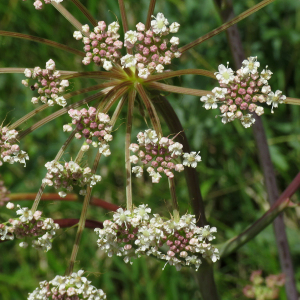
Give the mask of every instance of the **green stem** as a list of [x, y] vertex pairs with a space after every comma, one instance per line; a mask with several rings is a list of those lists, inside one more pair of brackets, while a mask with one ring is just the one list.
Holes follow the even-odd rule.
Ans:
[[[66, 141], [58, 152], [54, 160], [57, 161], [61, 158], [64, 152], [74, 137], [75, 136], [76, 130], [74, 130], [70, 135]], [[43, 192], [45, 188], [46, 184], [42, 183], [42, 184], [37, 194], [31, 209], [32, 213], [33, 213], [36, 211], [42, 196]]]
[[162, 80], [165, 80], [174, 77], [185, 75], [199, 75], [209, 77], [215, 79], [217, 79], [216, 78], [213, 72], [207, 70], [197, 69], [186, 69], [184, 70], [172, 71], [154, 75], [149, 76], [148, 78], [144, 80], [145, 83]]
[[214, 94], [210, 91], [187, 88], [186, 88], [170, 85], [165, 84], [156, 82], [152, 82], [148, 84], [147, 87], [153, 89], [163, 91], [174, 93], [189, 95], [198, 96], [205, 96], [209, 94]]
[[176, 195], [176, 190], [175, 185], [174, 178], [168, 178], [169, 186], [172, 202], [173, 210], [173, 214], [175, 222], [178, 223], [180, 219], [179, 209], [178, 207], [178, 203]]
[[62, 44], [49, 40], [39, 37], [37, 37], [20, 33], [12, 32], [11, 32], [0, 30], [0, 36], [7, 36], [17, 38], [24, 39], [40, 43], [46, 44], [46, 45], [60, 49], [82, 57], [85, 57], [85, 53], [81, 51], [74, 49], [63, 44]]
[[225, 23], [219, 27], [201, 37], [190, 43], [180, 48], [179, 51], [182, 53], [190, 49], [212, 37], [222, 32], [230, 27], [235, 24], [254, 13], [255, 12], [261, 9], [267, 5], [275, 1], [276, 0], [264, 0], [239, 15], [231, 20]]
[[126, 180], [126, 196], [127, 210], [132, 211], [132, 184], [131, 167], [130, 156], [130, 152], [129, 148], [131, 140], [132, 123], [133, 113], [134, 103], [136, 95], [136, 90], [131, 90], [128, 95], [128, 101], [127, 122], [126, 126], [125, 145], [125, 158]]

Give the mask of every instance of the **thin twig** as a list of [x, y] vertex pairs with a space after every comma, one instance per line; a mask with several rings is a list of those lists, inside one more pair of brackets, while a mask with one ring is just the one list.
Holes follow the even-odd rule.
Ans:
[[95, 28], [97, 26], [97, 22], [87, 9], [79, 0], [71, 0], [81, 11], [88, 19], [92, 24]]
[[145, 27], [147, 31], [150, 27], [151, 21], [152, 14], [153, 15], [156, 2], [156, 0], [150, 0], [147, 16]]

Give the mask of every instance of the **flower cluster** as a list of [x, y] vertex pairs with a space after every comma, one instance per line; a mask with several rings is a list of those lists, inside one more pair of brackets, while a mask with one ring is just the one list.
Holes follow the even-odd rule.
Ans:
[[10, 192], [6, 187], [3, 180], [1, 180], [1, 174], [0, 177], [0, 206], [4, 205], [5, 202], [9, 201], [9, 197], [7, 196], [11, 193]]
[[[51, 241], [56, 232], [59, 228], [58, 224], [54, 223], [53, 219], [49, 218], [41, 218], [42, 213], [41, 211], [37, 211], [34, 213], [26, 207], [21, 208], [18, 204], [18, 209], [16, 213], [19, 217], [11, 219], [7, 222], [0, 225], [0, 240], [13, 240], [15, 236], [18, 239], [22, 239], [30, 237], [40, 237], [36, 240], [34, 240], [32, 246], [38, 249], [42, 249], [46, 252], [52, 248], [52, 243]], [[18, 246], [25, 248], [29, 245], [25, 242], [21, 242]], [[14, 209], [14, 203], [8, 203], [7, 206], [8, 209]]]
[[155, 72], [162, 73], [166, 65], [169, 65], [174, 57], [178, 58], [182, 55], [178, 50], [179, 38], [174, 36], [170, 39], [165, 38], [170, 33], [177, 33], [179, 29], [180, 25], [175, 22], [168, 27], [169, 23], [162, 13], [158, 13], [156, 17], [152, 16], [151, 26], [149, 30], [146, 30], [145, 25], [141, 22], [136, 25], [137, 31], [133, 31], [131, 30], [125, 33], [124, 46], [128, 49], [133, 49], [135, 54], [134, 55], [128, 54], [121, 58], [121, 65], [126, 68], [137, 65], [136, 66], [139, 72], [138, 76], [145, 79], [152, 73]]
[[[69, 80], [61, 80], [60, 77], [61, 76], [60, 72], [55, 69], [55, 63], [51, 58], [46, 64], [46, 69], [41, 69], [40, 67], [36, 67], [32, 70], [28, 69], [25, 69], [24, 73], [27, 78], [31, 78], [39, 81], [29, 87], [34, 91], [36, 89], [39, 95], [38, 97], [33, 97], [30, 101], [34, 104], [38, 104], [39, 100], [44, 103], [46, 103], [50, 106], [53, 106], [55, 103], [59, 105], [64, 107], [67, 103], [65, 99], [62, 95], [65, 91], [65, 90], [69, 85]], [[30, 79], [22, 80], [22, 84], [28, 87], [30, 84]]]
[[205, 109], [216, 109], [219, 102], [221, 114], [223, 124], [225, 124], [234, 120], [235, 119], [239, 119], [244, 127], [247, 128], [253, 125], [255, 121], [253, 114], [254, 112], [260, 117], [264, 112], [264, 108], [256, 103], [265, 103], [268, 105], [272, 105], [272, 114], [274, 107], [277, 108], [279, 103], [284, 103], [286, 96], [282, 95], [281, 91], [272, 92], [268, 81], [273, 73], [267, 67], [259, 73], [258, 68], [260, 65], [256, 57], [249, 57], [248, 59], [243, 61], [241, 69], [237, 70], [235, 75], [233, 70], [227, 66], [220, 65], [217, 72], [215, 74], [220, 86], [213, 89], [211, 94], [201, 97], [200, 99], [204, 104]]
[[[119, 50], [122, 48], [123, 44], [119, 39], [120, 35], [118, 33], [120, 26], [118, 22], [114, 22], [108, 25], [107, 31], [106, 29], [107, 25], [104, 21], [99, 21], [93, 32], [90, 32], [90, 28], [87, 24], [82, 27], [82, 31], [75, 31], [73, 36], [77, 40], [83, 39], [84, 46], [84, 50], [86, 53], [86, 55], [82, 61], [84, 65], [88, 65], [93, 61], [96, 65], [101, 66], [107, 71], [111, 70], [113, 66], [112, 63], [113, 62], [120, 58], [121, 54]], [[83, 38], [83, 34], [87, 36]]]
[[168, 27], [169, 23], [162, 13], [158, 13], [156, 17], [152, 15], [151, 27], [147, 31], [143, 22], [136, 25], [137, 31], [130, 30], [125, 33], [124, 42], [124, 46], [128, 49], [132, 49], [133, 54], [127, 54], [122, 57], [120, 50], [123, 46], [123, 42], [119, 40], [120, 35], [118, 33], [120, 26], [118, 22], [113, 22], [107, 26], [104, 21], [100, 21], [92, 32], [87, 24], [83, 26], [81, 31], [75, 31], [73, 36], [77, 40], [82, 39], [85, 45], [83, 50], [87, 53], [82, 62], [87, 65], [93, 61], [96, 65], [103, 67], [107, 72], [113, 68], [113, 63], [120, 63], [123, 68], [137, 67], [138, 72], [138, 76], [145, 79], [154, 72], [162, 73], [165, 66], [171, 64], [171, 60], [175, 57], [177, 58], [182, 55], [178, 50], [179, 38], [174, 36], [167, 40], [166, 36], [170, 33], [177, 33], [179, 29], [180, 25], [175, 22]]
[[[99, 175], [92, 174], [90, 167], [83, 168], [73, 161], [67, 162], [63, 165], [58, 162], [54, 160], [55, 161], [47, 162], [45, 165], [48, 171], [45, 177], [42, 182], [49, 186], [54, 186], [55, 189], [62, 189], [59, 193], [60, 197], [64, 197], [68, 194], [63, 190], [65, 190], [69, 192], [73, 190], [73, 186], [77, 185], [81, 187], [88, 185], [91, 187], [97, 183], [101, 181], [101, 176]], [[86, 191], [87, 190], [83, 189], [78, 192], [82, 195], [86, 195]]]
[[[185, 166], [196, 168], [197, 163], [201, 161], [201, 157], [199, 156], [199, 152], [183, 153], [183, 145], [165, 137], [159, 137], [154, 130], [149, 129], [144, 132], [139, 132], [137, 136], [138, 142], [139, 144], [132, 143], [129, 148], [133, 152], [138, 154], [130, 156], [130, 160], [133, 164], [137, 164], [140, 160], [144, 166], [148, 165], [147, 171], [152, 178], [152, 183], [158, 183], [161, 177], [161, 173], [165, 173], [167, 177], [172, 178], [174, 177], [173, 171], [182, 172]], [[136, 177], [141, 177], [143, 173], [143, 168], [139, 166], [132, 167], [132, 172], [136, 174]], [[183, 162], [177, 164], [171, 161], [183, 156]]]
[[100, 289], [96, 289], [86, 277], [82, 276], [84, 272], [83, 270], [79, 270], [76, 274], [76, 271], [69, 276], [61, 276], [57, 275], [53, 280], [49, 281], [43, 281], [39, 283], [39, 287], [34, 290], [33, 292], [28, 294], [28, 300], [61, 300], [59, 299], [74, 300], [84, 299], [93, 300], [101, 300], [106, 299], [106, 294]]
[[[132, 212], [120, 208], [113, 214], [113, 221], [107, 220], [103, 222], [104, 229], [96, 228], [95, 231], [100, 235], [97, 243], [101, 250], [104, 250], [110, 257], [114, 255], [120, 256], [124, 256], [124, 261], [132, 263], [131, 259], [145, 255], [153, 255], [159, 259], [167, 261], [166, 264], [174, 265], [178, 271], [183, 266], [188, 266], [193, 265], [197, 271], [201, 263], [200, 254], [204, 258], [209, 258], [214, 262], [219, 259], [218, 250], [209, 243], [215, 238], [212, 233], [216, 232], [216, 228], [208, 226], [203, 227], [197, 227], [194, 215], [184, 215], [177, 222], [173, 219], [164, 221], [158, 214], [154, 214], [152, 218], [148, 215], [152, 210], [145, 205], [141, 205]], [[165, 254], [158, 250], [165, 244], [168, 249], [167, 253]]]
[[96, 108], [90, 106], [88, 110], [84, 108], [80, 110], [69, 109], [68, 113], [72, 119], [72, 124], [63, 125], [63, 131], [71, 131], [73, 130], [71, 125], [73, 124], [76, 125], [76, 130], [79, 131], [75, 134], [75, 138], [80, 139], [83, 137], [86, 139], [86, 144], [81, 147], [82, 151], [88, 151], [90, 143], [93, 147], [99, 147], [99, 152], [105, 156], [109, 156], [111, 154], [108, 142], [112, 141], [113, 137], [111, 134], [112, 128], [110, 125], [110, 118], [107, 114], [103, 113], [97, 113]]
[[[35, 9], [39, 10], [42, 9], [43, 6], [43, 2], [40, 0], [36, 0], [33, 4], [35, 8]], [[62, 2], [64, 0], [44, 0], [45, 5], [46, 4], [50, 4], [52, 2], [58, 3], [57, 4]], [[25, 1], [27, 0], [22, 0]]]
[[21, 150], [18, 144], [14, 144], [16, 141], [19, 132], [14, 129], [10, 130], [6, 127], [4, 127], [0, 126], [0, 157], [3, 161], [3, 163], [0, 159], [0, 166], [5, 162], [12, 164], [16, 162], [20, 162], [26, 166], [26, 160], [30, 160], [28, 155], [25, 151]]
[[270, 275], [265, 278], [265, 279], [261, 276], [262, 272], [261, 270], [256, 270], [258, 271], [253, 271], [251, 275], [250, 280], [252, 283], [252, 285], [248, 285], [244, 287], [243, 291], [244, 295], [248, 298], [252, 298], [262, 300], [277, 299], [279, 295], [279, 287], [283, 286], [285, 283], [285, 276], [284, 274], [274, 275]]

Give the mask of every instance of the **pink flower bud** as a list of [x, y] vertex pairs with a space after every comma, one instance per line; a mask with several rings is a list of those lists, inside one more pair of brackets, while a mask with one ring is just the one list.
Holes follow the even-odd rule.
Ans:
[[240, 106], [241, 111], [242, 110], [246, 110], [248, 108], [248, 104], [245, 102], [243, 102]]
[[246, 94], [244, 98], [244, 101], [249, 102], [252, 98], [253, 97], [248, 94]]
[[239, 97], [235, 99], [235, 104], [237, 105], [241, 105], [241, 104], [243, 101], [244, 100], [240, 97]]
[[246, 94], [246, 90], [243, 88], [241, 88], [238, 90], [238, 94], [242, 95]]

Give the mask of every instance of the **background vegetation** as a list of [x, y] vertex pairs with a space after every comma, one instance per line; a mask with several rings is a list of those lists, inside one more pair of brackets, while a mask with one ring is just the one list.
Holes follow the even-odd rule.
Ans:
[[[237, 121], [223, 126], [219, 117], [215, 119], [216, 111], [206, 111], [196, 96], [167, 95], [178, 115], [194, 150], [201, 151], [202, 161], [198, 167], [202, 194], [205, 200], [207, 217], [210, 224], [218, 228], [216, 243], [220, 243], [236, 235], [263, 214], [269, 207], [264, 187], [262, 171], [259, 165], [252, 129], [244, 129]], [[85, 229], [75, 269], [83, 269], [91, 272], [89, 278], [95, 286], [104, 290], [110, 300], [144, 299], [189, 300], [200, 299], [194, 272], [186, 268], [179, 272], [169, 266], [162, 272], [163, 263], [150, 258], [136, 260], [132, 266], [124, 264], [121, 258], [107, 259], [96, 245], [97, 236], [90, 229]], [[257, 56], [263, 68], [266, 64], [274, 74], [270, 82], [273, 90], [280, 89], [290, 97], [300, 97], [300, 2], [292, 0], [279, 0], [238, 24], [247, 56]], [[17, 241], [3, 243], [0, 247], [0, 298], [4, 300], [25, 299], [41, 280], [50, 280], [57, 274], [62, 275], [66, 268], [75, 235], [75, 229], [69, 229], [54, 240], [52, 252], [42, 253], [30, 248], [25, 250], [17, 246]], [[236, 253], [218, 262], [215, 267], [215, 275], [219, 292], [223, 299], [243, 299], [242, 289], [247, 283], [252, 270], [262, 269], [266, 275], [281, 273], [272, 227], [270, 226]], [[44, 164], [53, 158], [68, 135], [60, 129], [71, 119], [66, 115], [37, 130], [21, 141], [22, 148], [30, 154], [30, 160], [26, 166], [3, 164], [0, 173], [12, 193], [37, 192], [45, 172]], [[281, 192], [299, 171], [300, 159], [300, 106], [280, 105], [273, 115], [268, 108], [263, 119]], [[45, 5], [43, 10], [38, 12], [33, 8], [32, 1], [2, 0], [0, 4], [0, 29], [24, 33], [51, 39], [81, 50], [82, 44], [72, 38], [74, 28], [50, 5]], [[93, 70], [94, 66], [84, 67], [79, 57], [46, 46], [23, 40], [0, 36], [0, 67], [44, 67], [47, 60], [53, 58], [59, 70]], [[211, 0], [200, 1], [188, 0], [159, 0], [154, 13], [163, 12], [170, 22], [178, 21], [181, 25], [178, 35], [183, 45], [219, 26], [221, 21]], [[117, 125], [112, 146], [112, 156], [107, 159], [101, 159], [99, 172], [103, 177], [102, 182], [94, 190], [94, 195], [121, 206], [125, 204], [124, 129], [125, 109]], [[32, 91], [21, 84], [22, 74], [6, 75], [0, 74], [0, 120], [10, 124], [34, 108], [30, 100], [33, 95]], [[174, 70], [188, 68], [202, 68], [215, 71], [220, 63], [233, 62], [224, 32], [185, 54], [170, 67]], [[162, 179], [160, 184], [153, 185], [147, 177], [141, 180], [134, 179], [134, 204], [148, 203], [154, 211], [167, 215], [171, 210], [167, 179]], [[298, 285], [300, 292], [300, 257], [299, 228], [300, 208], [286, 210], [285, 219]], [[76, 203], [62, 202], [41, 202], [40, 209], [53, 218], [79, 218], [82, 199]], [[97, 20], [113, 21], [120, 18], [117, 1], [82, 0]], [[130, 30], [140, 21], [145, 22], [149, 2], [128, 0], [126, 4]], [[183, 76], [172, 81], [175, 85], [210, 90], [214, 85], [213, 80], [195, 76]], [[180, 210], [184, 213], [191, 210], [188, 194], [183, 176], [176, 179]], [[106, 210], [92, 207], [87, 218], [102, 221], [111, 216]], [[258, 0], [233, 1], [236, 15], [256, 4]], [[134, 121], [133, 140], [140, 129], [147, 128], [137, 109]], [[84, 24], [86, 20], [71, 2], [66, 0], [62, 3]], [[74, 79], [72, 85], [73, 90], [88, 86], [96, 81]], [[64, 159], [74, 158], [80, 145], [73, 141]], [[34, 117], [35, 122], [58, 108], [51, 108]], [[0, 210], [0, 221], [6, 220], [10, 215], [3, 206]], [[23, 206], [31, 206], [31, 202], [21, 201]], [[31, 121], [24, 125], [23, 130], [32, 125]], [[299, 203], [299, 193], [292, 199]], [[279, 299], [287, 299], [282, 291]], [[45, 192], [54, 192], [48, 187]], [[165, 126], [164, 133], [169, 134]], [[72, 98], [72, 102], [80, 99]]]

